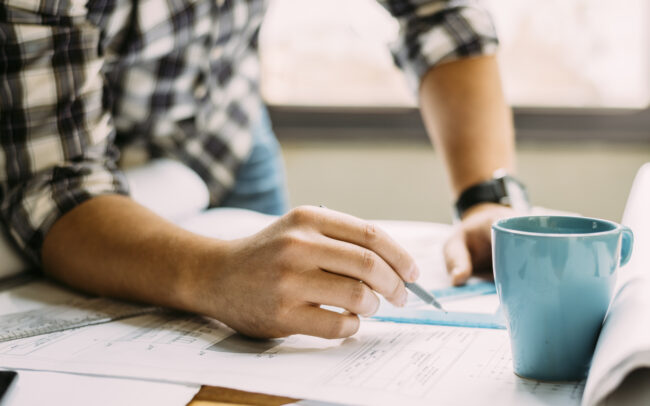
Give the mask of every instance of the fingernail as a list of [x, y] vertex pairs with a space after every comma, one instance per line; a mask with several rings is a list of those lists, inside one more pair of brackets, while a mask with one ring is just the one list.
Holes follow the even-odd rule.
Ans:
[[463, 282], [464, 278], [464, 273], [462, 269], [460, 268], [457, 268], [453, 269], [451, 274], [453, 283], [456, 284]]
[[404, 290], [403, 288], [401, 297], [398, 300], [398, 305], [399, 307], [403, 307], [406, 305], [408, 297], [408, 293], [405, 288]]
[[372, 311], [366, 314], [363, 314], [364, 317], [370, 317], [374, 315], [378, 311], [380, 306], [380, 302], [378, 300], [377, 303], [376, 308]]
[[410, 272], [410, 282], [415, 282], [419, 277], [420, 276], [420, 272], [418, 268], [414, 265]]

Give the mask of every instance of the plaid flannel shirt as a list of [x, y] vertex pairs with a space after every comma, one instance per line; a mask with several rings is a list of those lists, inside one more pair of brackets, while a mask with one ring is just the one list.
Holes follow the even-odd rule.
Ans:
[[[151, 157], [172, 157], [193, 169], [207, 183], [214, 206], [232, 186], [238, 165], [246, 158], [251, 146], [250, 129], [259, 111], [257, 36], [265, 7], [265, 0], [3, 0], [0, 4], [0, 217], [5, 229], [28, 258], [38, 264], [43, 237], [58, 218], [87, 199], [104, 194], [128, 194], [128, 184], [118, 167], [119, 149], [136, 143], [144, 147]], [[379, 0], [401, 22], [401, 36], [393, 55], [415, 85], [426, 71], [436, 63], [493, 52], [497, 42], [489, 15], [472, 1]]]

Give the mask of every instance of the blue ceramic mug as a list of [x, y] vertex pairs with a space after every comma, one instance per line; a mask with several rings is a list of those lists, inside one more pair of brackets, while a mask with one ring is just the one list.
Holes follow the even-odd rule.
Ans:
[[518, 376], [546, 381], [581, 380], [586, 376], [598, 336], [615, 287], [617, 269], [628, 262], [632, 252], [633, 234], [629, 228], [610, 221], [591, 218], [554, 216], [524, 216], [497, 221], [492, 227], [493, 268], [497, 290], [506, 320], [511, 342], [514, 371]]

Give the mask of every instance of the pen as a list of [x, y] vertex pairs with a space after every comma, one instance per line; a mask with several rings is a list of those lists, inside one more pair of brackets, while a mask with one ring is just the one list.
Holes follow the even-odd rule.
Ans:
[[447, 312], [436, 299], [433, 294], [430, 293], [417, 283], [413, 283], [405, 282], [405, 287], [425, 302], [432, 305], [438, 309], [447, 313]]

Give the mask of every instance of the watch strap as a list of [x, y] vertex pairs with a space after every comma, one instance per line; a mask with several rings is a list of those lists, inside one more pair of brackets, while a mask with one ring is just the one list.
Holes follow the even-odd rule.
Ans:
[[[466, 211], [475, 205], [482, 203], [494, 203], [508, 205], [516, 209], [528, 209], [528, 199], [525, 186], [516, 179], [508, 175], [505, 175], [484, 181], [469, 187], [462, 192], [455, 204], [455, 209], [458, 220], [462, 218]], [[518, 198], [513, 198], [516, 196], [509, 196], [514, 193], [510, 190], [513, 186], [520, 192]], [[527, 207], [513, 207], [519, 204]], [[526, 200], [523, 202], [518, 202], [518, 200]]]

